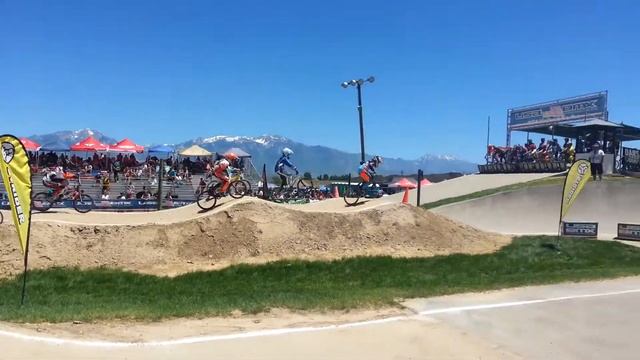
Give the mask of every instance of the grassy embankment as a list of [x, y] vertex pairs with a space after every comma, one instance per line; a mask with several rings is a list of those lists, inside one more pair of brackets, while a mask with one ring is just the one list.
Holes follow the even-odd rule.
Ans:
[[329, 262], [315, 261], [282, 261], [261, 265], [238, 265], [218, 271], [192, 273], [173, 278], [152, 276], [107, 269], [83, 270], [62, 268], [30, 272], [26, 306], [19, 307], [21, 277], [0, 280], [0, 320], [23, 322], [61, 322], [74, 320], [91, 321], [115, 319], [155, 320], [176, 317], [200, 317], [226, 315], [235, 310], [250, 313], [266, 311], [270, 308], [317, 311], [396, 306], [399, 299], [486, 290], [527, 285], [596, 279], [640, 274], [640, 249], [615, 242], [563, 239], [559, 251], [549, 244], [556, 242], [554, 237], [531, 236], [519, 238], [496, 253], [480, 255], [456, 255], [419, 258], [362, 257]]

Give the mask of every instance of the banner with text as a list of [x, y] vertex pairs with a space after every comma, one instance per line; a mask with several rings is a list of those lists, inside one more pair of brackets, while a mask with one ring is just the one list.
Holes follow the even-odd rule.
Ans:
[[605, 120], [607, 119], [607, 93], [604, 92], [595, 94], [586, 95], [569, 99], [561, 100], [512, 109], [509, 110], [509, 115], [508, 124], [509, 130], [516, 130], [556, 124], [571, 121], [594, 118]]
[[26, 256], [28, 245], [31, 217], [31, 192], [32, 188], [29, 161], [25, 148], [18, 138], [11, 135], [1, 135], [0, 142], [2, 160], [0, 160], [0, 174], [4, 184], [7, 194], [7, 202], [9, 206], [16, 229], [22, 252]]

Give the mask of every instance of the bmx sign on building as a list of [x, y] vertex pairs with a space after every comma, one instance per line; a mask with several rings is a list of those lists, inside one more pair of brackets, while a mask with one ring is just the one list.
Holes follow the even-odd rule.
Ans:
[[517, 130], [540, 126], [544, 126], [586, 119], [596, 118], [604, 120], [608, 119], [607, 108], [607, 92], [600, 92], [600, 93], [585, 95], [567, 99], [564, 99], [517, 108], [508, 109], [508, 131]]

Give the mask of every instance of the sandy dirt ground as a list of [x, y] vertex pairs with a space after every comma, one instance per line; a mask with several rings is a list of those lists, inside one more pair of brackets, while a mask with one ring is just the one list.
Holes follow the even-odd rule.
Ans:
[[[479, 199], [444, 206], [433, 210], [436, 213], [483, 230], [508, 234], [557, 234], [562, 189], [560, 185], [554, 186], [550, 185], [524, 189], [511, 192], [498, 194]], [[599, 222], [599, 236], [604, 239], [611, 239], [617, 236], [617, 223], [640, 223], [640, 179], [627, 179], [588, 183], [565, 218], [566, 221]]]
[[[377, 199], [366, 199], [359, 206], [347, 207], [341, 198], [302, 205], [280, 205], [253, 198], [239, 200], [225, 199], [212, 211], [204, 212], [194, 205], [158, 212], [120, 213], [95, 211], [87, 214], [79, 214], [72, 210], [60, 210], [34, 214], [30, 250], [30, 268], [44, 268], [54, 266], [78, 266], [82, 268], [104, 266], [169, 276], [191, 271], [216, 269], [239, 263], [262, 263], [279, 259], [332, 259], [364, 255], [387, 255], [403, 257], [441, 255], [455, 253], [482, 253], [494, 251], [508, 242], [508, 237], [480, 231], [415, 207], [400, 205], [402, 193]], [[424, 187], [422, 194], [423, 203], [493, 187], [541, 178], [550, 174], [508, 174], [503, 176], [491, 175], [465, 176]], [[0, 278], [19, 273], [22, 267], [16, 238], [11, 222], [7, 221], [0, 228]]]
[[[98, 225], [37, 221], [32, 226], [30, 249], [30, 268], [44, 268], [54, 266], [77, 266], [83, 268], [104, 266], [160, 275], [172, 275], [193, 271], [219, 268], [236, 263], [261, 263], [281, 259], [334, 259], [356, 256], [389, 255], [401, 257], [429, 256], [456, 253], [480, 253], [493, 252], [509, 242], [509, 237], [480, 231], [416, 207], [399, 204], [389, 204], [349, 213], [315, 212], [300, 211], [256, 199], [246, 199], [229, 205], [203, 216], [181, 222], [134, 225]], [[0, 229], [0, 274], [8, 276], [20, 273], [22, 266], [13, 227], [2, 225]]]

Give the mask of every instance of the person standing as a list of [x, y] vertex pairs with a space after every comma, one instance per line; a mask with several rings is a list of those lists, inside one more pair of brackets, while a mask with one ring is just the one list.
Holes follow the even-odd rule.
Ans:
[[602, 180], [603, 166], [604, 155], [604, 151], [600, 148], [600, 144], [597, 142], [593, 144], [591, 153], [590, 154], [589, 159], [591, 167], [591, 173], [595, 182], [597, 176], [600, 181]]
[[112, 164], [112, 169], [114, 181], [115, 182], [117, 183], [119, 180], [119, 174], [121, 173], [122, 169], [122, 164], [121, 160], [117, 158]]

